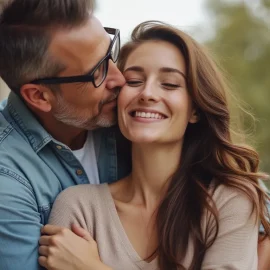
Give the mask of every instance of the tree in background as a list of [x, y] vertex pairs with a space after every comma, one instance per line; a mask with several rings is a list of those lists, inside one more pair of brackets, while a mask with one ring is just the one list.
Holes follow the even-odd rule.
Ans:
[[[255, 142], [255, 147], [259, 151], [261, 159], [261, 169], [269, 173], [270, 171], [270, 71], [270, 0], [250, 1], [250, 3], [242, 1], [214, 0], [207, 0], [206, 5], [206, 9], [212, 22], [214, 36], [206, 42], [217, 57], [219, 61], [229, 75], [229, 79], [232, 83], [232, 88], [236, 95], [248, 105], [256, 119], [255, 124], [256, 122], [253, 138]], [[242, 120], [245, 129], [249, 129], [252, 123], [252, 119], [245, 115]]]

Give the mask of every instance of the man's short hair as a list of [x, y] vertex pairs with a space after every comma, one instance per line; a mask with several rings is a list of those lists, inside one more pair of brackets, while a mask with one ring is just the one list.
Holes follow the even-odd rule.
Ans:
[[48, 48], [50, 44], [52, 35], [56, 30], [73, 28], [85, 24], [93, 10], [94, 0], [16, 0], [6, 1], [1, 0], [0, 27], [0, 75], [10, 89], [19, 94], [20, 88], [23, 84], [27, 83], [35, 79], [43, 77], [53, 77], [63, 70], [64, 66], [58, 60], [53, 58], [48, 52]]

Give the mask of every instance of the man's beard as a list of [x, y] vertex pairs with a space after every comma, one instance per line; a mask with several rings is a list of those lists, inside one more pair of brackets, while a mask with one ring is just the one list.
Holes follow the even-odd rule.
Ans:
[[102, 114], [102, 107], [106, 104], [117, 98], [119, 92], [117, 92], [105, 100], [100, 102], [98, 108], [99, 111], [97, 115], [93, 117], [89, 116], [88, 112], [84, 113], [80, 112], [80, 110], [73, 105], [64, 100], [61, 95], [56, 95], [56, 103], [53, 115], [55, 119], [67, 125], [87, 130], [91, 130], [102, 127], [109, 127], [115, 125], [117, 121], [116, 112], [110, 112], [115, 115], [110, 115]]

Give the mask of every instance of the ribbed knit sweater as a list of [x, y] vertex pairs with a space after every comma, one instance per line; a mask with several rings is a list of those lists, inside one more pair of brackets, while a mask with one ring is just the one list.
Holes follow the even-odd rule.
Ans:
[[[76, 223], [89, 231], [97, 243], [101, 260], [110, 267], [115, 270], [158, 270], [158, 260], [155, 259], [149, 263], [140, 258], [138, 254], [133, 247], [126, 234], [119, 217], [108, 184], [101, 185], [80, 185], [69, 188], [62, 192], [56, 200], [52, 210], [49, 223], [64, 226], [70, 228], [72, 223]], [[256, 214], [252, 210], [252, 205], [248, 197], [238, 190], [221, 185], [214, 191], [213, 198], [219, 214], [218, 218], [219, 222], [219, 233], [214, 243], [207, 251], [203, 260], [202, 269], [206, 270], [223, 270], [227, 269], [234, 270], [257, 270], [257, 264], [258, 221], [256, 223]], [[193, 246], [191, 238], [187, 249], [187, 255], [181, 264], [188, 269], [193, 257]], [[206, 237], [206, 224], [215, 224], [209, 221], [209, 214], [205, 214], [201, 225], [206, 238], [212, 238], [211, 233]], [[210, 232], [214, 233], [210, 228]]]

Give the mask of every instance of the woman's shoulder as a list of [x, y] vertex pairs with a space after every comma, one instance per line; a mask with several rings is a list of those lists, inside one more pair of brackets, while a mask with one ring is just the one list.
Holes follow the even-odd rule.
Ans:
[[[231, 186], [220, 184], [213, 187], [211, 194], [214, 205], [215, 203], [216, 211], [215, 216], [206, 214], [202, 224], [207, 243], [211, 243], [204, 257], [202, 269], [253, 269], [257, 263], [256, 253], [253, 251], [256, 249], [259, 229], [257, 216], [254, 210], [254, 205], [251, 197], [253, 192], [257, 193], [254, 187], [250, 184], [243, 186]], [[247, 188], [246, 192], [240, 188]]]
[[211, 186], [211, 191], [212, 199], [218, 211], [228, 211], [232, 212], [237, 211], [243, 213], [243, 212], [251, 214], [253, 210], [253, 203], [252, 198], [257, 195], [255, 188], [250, 184], [251, 185], [246, 185], [247, 189], [244, 190], [243, 188], [230, 186], [223, 184], [219, 184], [218, 186], [212, 187]]
[[57, 197], [55, 201], [55, 203], [60, 203], [60, 202], [65, 204], [74, 205], [77, 203], [84, 202], [90, 202], [94, 204], [100, 202], [98, 201], [102, 200], [104, 195], [105, 195], [107, 187], [107, 184], [102, 184], [98, 185], [94, 184], [81, 184], [83, 185], [78, 185], [69, 187], [62, 191]]
[[70, 187], [61, 192], [54, 202], [49, 221], [50, 224], [58, 225], [70, 228], [71, 224], [74, 223], [78, 224], [92, 233], [93, 223], [94, 223], [93, 218], [100, 219], [103, 212], [105, 206], [104, 202], [107, 196], [107, 184], [98, 185], [88, 184], [84, 184]]

